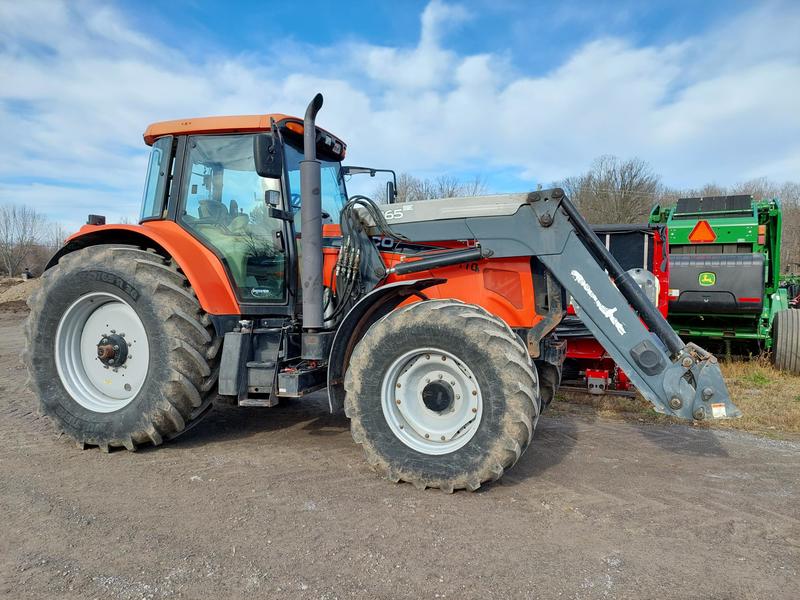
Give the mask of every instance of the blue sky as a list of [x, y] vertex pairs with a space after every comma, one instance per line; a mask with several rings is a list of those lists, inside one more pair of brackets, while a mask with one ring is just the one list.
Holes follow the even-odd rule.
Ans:
[[430, 2], [203, 2], [53, 2], [0, 2], [0, 202], [28, 202], [72, 229], [90, 212], [103, 212], [112, 218], [136, 215], [147, 161], [141, 133], [150, 121], [191, 116], [279, 111], [299, 113], [316, 90], [327, 96], [320, 122], [348, 141], [350, 162], [406, 170], [420, 176], [447, 174], [484, 177], [493, 191], [525, 190], [585, 170], [597, 155], [639, 156], [650, 162], [668, 185], [689, 187], [711, 182], [726, 184], [764, 175], [782, 181], [800, 176], [800, 2], [519, 2], [514, 0]]

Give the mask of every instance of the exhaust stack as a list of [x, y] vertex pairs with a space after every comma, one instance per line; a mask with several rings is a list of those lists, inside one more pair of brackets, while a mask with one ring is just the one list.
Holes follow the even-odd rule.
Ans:
[[303, 357], [309, 359], [321, 358], [319, 354], [315, 333], [324, 327], [323, 304], [323, 272], [321, 198], [321, 167], [316, 155], [316, 137], [315, 118], [323, 103], [323, 95], [317, 93], [306, 109], [304, 120], [304, 160], [300, 162], [301, 194], [301, 238], [302, 252], [301, 275], [303, 320]]

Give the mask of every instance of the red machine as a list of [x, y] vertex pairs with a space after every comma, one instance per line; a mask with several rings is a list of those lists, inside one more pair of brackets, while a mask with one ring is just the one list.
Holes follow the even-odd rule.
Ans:
[[[665, 227], [646, 224], [629, 225], [599, 225], [592, 228], [622, 267], [630, 272], [665, 318], [667, 314], [669, 269], [667, 237]], [[556, 331], [558, 336], [567, 341], [566, 359], [563, 368], [561, 389], [585, 391], [593, 394], [616, 393], [634, 395], [635, 391], [629, 379], [610, 357], [598, 340], [594, 338], [582, 322], [571, 303], [566, 316]]]

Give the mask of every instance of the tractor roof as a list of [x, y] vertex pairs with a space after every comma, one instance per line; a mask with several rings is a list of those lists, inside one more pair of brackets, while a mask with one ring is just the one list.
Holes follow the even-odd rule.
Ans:
[[[143, 136], [146, 144], [151, 145], [157, 138], [167, 135], [215, 134], [232, 133], [250, 133], [270, 130], [272, 118], [278, 123], [285, 122], [296, 123], [302, 126], [302, 119], [279, 113], [273, 114], [229, 116], [207, 117], [173, 120], [154, 123], [148, 126]], [[338, 140], [333, 134], [317, 127], [318, 130], [323, 132]], [[293, 128], [293, 130], [302, 133], [302, 129]]]

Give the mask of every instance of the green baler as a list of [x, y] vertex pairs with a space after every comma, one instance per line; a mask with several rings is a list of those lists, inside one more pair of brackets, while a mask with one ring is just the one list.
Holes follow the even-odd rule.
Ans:
[[756, 200], [750, 195], [680, 198], [676, 205], [668, 207], [654, 206], [650, 216], [651, 223], [666, 225], [668, 229], [670, 272], [668, 321], [682, 337], [722, 340], [728, 349], [734, 344], [749, 346], [750, 350], [771, 349], [777, 366], [793, 372], [800, 372], [800, 311], [790, 311], [787, 290], [780, 284], [781, 209], [777, 199]]

